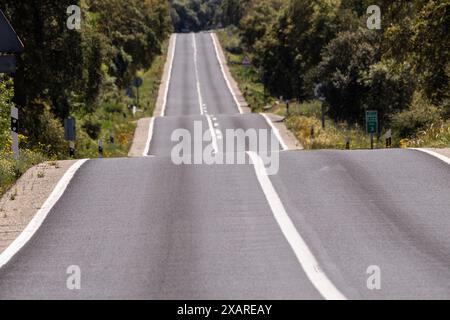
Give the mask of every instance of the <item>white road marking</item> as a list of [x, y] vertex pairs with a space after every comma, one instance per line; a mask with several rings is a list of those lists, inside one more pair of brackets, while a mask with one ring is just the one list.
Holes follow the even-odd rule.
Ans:
[[274, 125], [267, 115], [263, 113], [260, 113], [260, 114], [266, 121], [272, 129], [272, 130], [274, 134], [277, 138], [283, 150], [287, 150], [289, 149], [283, 140], [279, 132], [279, 131]]
[[170, 58], [169, 73], [167, 81], [165, 84], [165, 91], [164, 95], [162, 111], [161, 112], [161, 116], [164, 117], [166, 109], [168, 96], [170, 83], [172, 75], [173, 64], [176, 48], [177, 39], [177, 35], [175, 33], [174, 36], [174, 40], [171, 40], [174, 42], [172, 54], [171, 54]]
[[346, 300], [346, 297], [340, 292], [323, 272], [314, 256], [294, 225], [287, 213], [268, 175], [262, 160], [255, 152], [247, 152], [253, 163], [257, 177], [274, 216], [284, 235], [294, 252], [301, 266], [309, 279], [322, 296], [326, 299], [333, 300]]
[[197, 48], [196, 39], [195, 33], [193, 33], [193, 37], [194, 57], [194, 63], [196, 79], [197, 91], [199, 103], [200, 110], [200, 114], [203, 115], [204, 113], [203, 106], [204, 106], [201, 92], [199, 75], [198, 68]]
[[215, 132], [218, 139], [222, 139], [223, 137], [222, 133], [220, 129], [215, 129]]
[[243, 112], [240, 104], [235, 93], [234, 92], [228, 79], [225, 72], [224, 67], [219, 55], [218, 45], [214, 36], [214, 33], [210, 33], [214, 46], [217, 60], [218, 60], [222, 73], [223, 76], [230, 92], [232, 95], [236, 105], [239, 111], [239, 113], [243, 114]]
[[20, 235], [16, 238], [0, 256], [0, 268], [7, 264], [26, 244], [30, 240], [40, 227], [46, 218], [48, 214], [64, 193], [67, 187], [77, 171], [88, 159], [83, 160], [79, 160], [70, 167], [60, 180], [48, 198], [43, 205]]
[[443, 155], [433, 151], [422, 148], [411, 148], [411, 150], [414, 150], [429, 154], [430, 155], [435, 157], [450, 165], [450, 158], [447, 157]]
[[147, 157], [150, 155], [148, 155], [150, 148], [151, 141], [153, 136], [154, 126], [155, 119], [153, 116], [150, 120], [148, 134], [147, 140], [143, 154], [143, 157]]
[[212, 142], [213, 148], [216, 154], [217, 154], [219, 150], [218, 151], [218, 146], [216, 133], [213, 127], [212, 121], [210, 116], [208, 115], [204, 115], [206, 116], [209, 127], [209, 129], [211, 133], [212, 138]]

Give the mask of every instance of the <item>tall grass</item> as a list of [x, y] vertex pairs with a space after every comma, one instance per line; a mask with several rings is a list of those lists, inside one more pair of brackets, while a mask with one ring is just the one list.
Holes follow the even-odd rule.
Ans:
[[15, 181], [23, 175], [27, 170], [33, 166], [45, 161], [48, 160], [45, 156], [38, 152], [33, 151], [25, 149], [26, 150], [21, 150], [19, 159], [16, 160], [11, 153], [0, 152], [0, 195], [7, 191]]
[[433, 124], [428, 128], [419, 132], [416, 137], [410, 140], [406, 139], [402, 140], [402, 144], [407, 147], [412, 147], [417, 148], [421, 147], [440, 148], [450, 148], [450, 121], [448, 122], [444, 122], [437, 124]]

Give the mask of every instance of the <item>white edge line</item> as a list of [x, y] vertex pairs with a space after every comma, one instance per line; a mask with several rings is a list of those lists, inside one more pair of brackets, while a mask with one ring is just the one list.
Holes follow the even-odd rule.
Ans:
[[67, 187], [77, 171], [88, 159], [83, 160], [79, 160], [70, 167], [59, 181], [48, 198], [43, 205], [37, 212], [33, 218], [22, 232], [7, 248], [0, 256], [0, 268], [7, 264], [26, 244], [30, 240], [40, 227], [46, 218], [48, 214], [64, 193]]
[[154, 125], [155, 119], [153, 116], [150, 120], [149, 126], [147, 139], [143, 154], [143, 157], [147, 157], [149, 156], [148, 154], [150, 149], [150, 145], [153, 137]]
[[170, 40], [173, 41], [173, 45], [172, 52], [170, 58], [170, 62], [169, 69], [168, 78], [165, 85], [165, 89], [163, 101], [163, 105], [161, 113], [161, 116], [164, 117], [166, 109], [170, 83], [172, 75], [173, 64], [176, 48], [177, 40], [177, 36], [178, 35], [174, 34], [173, 39]]
[[194, 59], [194, 64], [196, 80], [198, 99], [199, 100], [200, 114], [202, 115], [208, 111], [204, 109], [202, 95], [201, 93], [200, 80], [198, 68], [197, 46], [196, 41], [196, 34], [192, 32], [193, 37]]
[[301, 236], [295, 227], [292, 221], [288, 215], [276, 191], [269, 178], [262, 160], [255, 152], [247, 152], [252, 160], [258, 180], [262, 188], [274, 216], [284, 235], [294, 252], [302, 268], [311, 282], [323, 297], [328, 300], [346, 300], [346, 297], [336, 288], [319, 266], [318, 262]]
[[283, 140], [279, 131], [274, 125], [267, 115], [263, 113], [260, 113], [260, 115], [264, 118], [271, 128], [272, 128], [273, 132], [279, 141], [280, 144], [283, 150], [284, 151], [289, 150], [289, 149]]
[[232, 95], [240, 114], [243, 114], [243, 111], [234, 91], [233, 90], [224, 70], [224, 66], [220, 58], [219, 54], [218, 45], [216, 42], [215, 33], [210, 33], [214, 46], [217, 60], [218, 60], [222, 73], [229, 90]]
[[411, 148], [409, 149], [419, 151], [425, 153], [426, 153], [437, 158], [450, 165], [450, 158], [447, 157], [443, 155], [433, 151], [422, 148]]
[[209, 115], [204, 115], [206, 116], [209, 127], [210, 132], [211, 132], [213, 148], [216, 154], [219, 152], [218, 147], [217, 137], [216, 133], [217, 134], [213, 126], [211, 118]]

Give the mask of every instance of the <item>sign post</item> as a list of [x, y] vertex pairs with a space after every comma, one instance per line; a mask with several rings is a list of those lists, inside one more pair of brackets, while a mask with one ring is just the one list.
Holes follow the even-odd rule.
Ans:
[[246, 56], [246, 58], [245, 56], [242, 62], [242, 65], [245, 67], [250, 67], [251, 63], [249, 57]]
[[11, 74], [15, 73], [16, 69], [16, 57], [13, 55], [1, 55], [0, 58], [0, 73], [4, 73]]
[[76, 131], [76, 121], [73, 117], [69, 117], [64, 121], [65, 135], [65, 140], [69, 142], [69, 154], [70, 158], [75, 156], [75, 151]]
[[392, 129], [390, 129], [386, 132], [385, 136], [386, 142], [386, 148], [391, 148], [392, 146]]
[[315, 85], [314, 93], [317, 99], [318, 98], [322, 103], [321, 107], [322, 117], [322, 127], [324, 130], [326, 125], [325, 120], [325, 107], [324, 102], [326, 99], [326, 98], [323, 92], [323, 85], [322, 83]]
[[370, 133], [371, 139], [371, 149], [374, 149], [374, 134], [378, 132], [378, 111], [372, 111], [366, 111], [366, 130], [369, 135]]
[[103, 158], [104, 149], [103, 148], [103, 141], [104, 140], [100, 139], [98, 141], [98, 148], [99, 158]]
[[18, 110], [15, 106], [11, 107], [11, 125], [12, 145], [12, 149], [15, 160], [19, 158], [19, 140], [18, 136], [19, 128], [19, 121]]
[[[14, 54], [18, 54], [22, 52], [24, 48], [23, 44], [2, 11], [0, 9], [0, 73], [14, 74], [16, 71], [16, 58]], [[19, 115], [18, 108], [12, 105], [11, 110], [11, 124], [12, 146], [12, 151], [15, 158], [19, 159], [19, 140], [18, 136], [19, 130]]]
[[136, 77], [133, 81], [133, 85], [136, 87], [137, 91], [137, 106], [139, 109], [140, 103], [139, 88], [141, 87], [143, 83], [143, 79], [139, 77]]

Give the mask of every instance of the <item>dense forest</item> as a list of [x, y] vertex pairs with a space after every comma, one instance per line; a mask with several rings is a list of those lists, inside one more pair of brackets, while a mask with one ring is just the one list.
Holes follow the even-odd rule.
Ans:
[[[133, 0], [125, 2], [117, 0], [98, 0], [68, 1], [64, 0], [28, 1], [0, 0], [0, 7], [7, 16], [25, 45], [25, 52], [19, 56], [18, 68], [14, 78], [15, 102], [20, 108], [20, 114], [22, 121], [22, 134], [26, 136], [30, 145], [35, 146], [39, 144], [48, 146], [48, 153], [58, 154], [66, 148], [62, 138], [61, 122], [74, 111], [90, 113], [106, 100], [116, 99], [119, 91], [129, 85], [137, 70], [148, 67], [152, 62], [153, 57], [161, 52], [161, 46], [171, 29], [168, 13], [168, 6], [165, 0]], [[65, 25], [68, 18], [67, 7], [76, 4], [82, 8], [82, 21], [80, 30], [71, 30]], [[3, 138], [0, 142], [0, 149], [6, 145]], [[9, 113], [9, 109], [2, 107], [3, 113]]]
[[246, 7], [250, 0], [170, 0], [171, 8], [170, 13], [175, 31], [180, 32], [197, 31], [218, 28], [230, 25], [238, 25], [244, 13], [244, 7]]
[[[250, 57], [266, 90], [272, 95], [302, 101], [314, 99], [314, 87], [321, 83], [321, 90], [326, 98], [328, 115], [337, 121], [347, 121], [351, 123], [363, 123], [364, 110], [370, 108], [378, 110], [382, 121], [386, 126], [395, 125], [402, 137], [414, 135], [417, 131], [450, 117], [449, 86], [450, 65], [449, 52], [450, 1], [424, 0], [403, 1], [332, 0], [172, 0], [171, 5], [171, 15], [176, 32], [183, 32], [217, 28], [233, 25], [239, 30], [240, 42], [233, 48], [227, 48], [234, 52], [243, 52]], [[367, 9], [375, 3], [381, 10], [381, 29], [371, 30], [367, 26], [369, 16]]]
[[[235, 50], [243, 50], [249, 55], [259, 74], [260, 79], [270, 94], [303, 101], [313, 99], [315, 85], [320, 84], [327, 103], [329, 116], [336, 120], [363, 124], [364, 110], [377, 109], [385, 126], [393, 125], [402, 137], [409, 137], [425, 127], [438, 123], [450, 117], [449, 87], [450, 65], [449, 54], [450, 1], [420, 0], [407, 1], [327, 0], [255, 0], [241, 3], [242, 18], [236, 24], [240, 37], [240, 42]], [[381, 10], [381, 29], [371, 30], [367, 26], [367, 21], [370, 17], [366, 9], [376, 3]]]
[[[125, 95], [126, 88], [130, 87], [133, 79], [140, 70], [148, 70], [161, 55], [164, 44], [172, 31], [169, 4], [166, 0], [34, 0], [28, 1], [0, 0], [0, 7], [25, 45], [25, 51], [18, 56], [17, 69], [15, 75], [0, 75], [0, 193], [28, 167], [45, 159], [59, 159], [68, 157], [68, 144], [64, 138], [64, 119], [69, 116], [77, 118], [77, 157], [89, 157], [97, 155], [97, 139], [115, 135], [115, 144], [111, 146], [113, 156], [125, 154], [133, 132], [133, 123], [127, 105], [135, 102]], [[19, 160], [13, 159], [10, 150], [10, 108], [13, 103], [19, 108], [20, 125], [19, 132], [21, 155]], [[76, 4], [81, 10], [80, 28], [69, 28], [74, 11], [67, 9]], [[147, 92], [151, 82], [153, 94], [157, 90], [158, 77], [156, 73], [144, 85]], [[151, 108], [150, 102], [146, 102], [146, 107]]]

